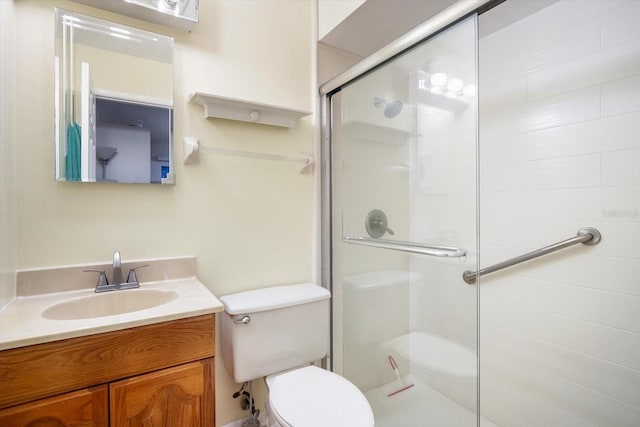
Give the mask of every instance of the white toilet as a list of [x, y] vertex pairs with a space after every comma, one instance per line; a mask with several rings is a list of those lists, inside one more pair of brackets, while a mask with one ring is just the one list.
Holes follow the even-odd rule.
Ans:
[[322, 287], [312, 284], [300, 284], [266, 288], [229, 295], [220, 298], [226, 310], [221, 316], [221, 348], [225, 366], [235, 381], [239, 383], [265, 377], [269, 392], [266, 404], [267, 427], [374, 427], [374, 418], [370, 405], [358, 388], [343, 377], [309, 364], [326, 356], [329, 343], [330, 293]]

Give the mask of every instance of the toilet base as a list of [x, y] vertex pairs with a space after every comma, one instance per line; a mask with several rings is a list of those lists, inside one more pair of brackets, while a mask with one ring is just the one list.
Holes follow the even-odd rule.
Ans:
[[277, 415], [273, 409], [268, 397], [267, 398], [265, 404], [265, 417], [266, 427], [292, 427], [288, 425], [290, 424], [285, 423], [277, 417]]

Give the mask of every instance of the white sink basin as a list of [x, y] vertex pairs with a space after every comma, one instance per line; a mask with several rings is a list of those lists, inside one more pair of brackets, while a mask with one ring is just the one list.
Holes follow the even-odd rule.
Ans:
[[223, 311], [223, 305], [195, 276], [142, 283], [140, 288], [114, 291], [98, 294], [93, 293], [93, 288], [68, 291], [51, 292], [27, 296], [19, 296], [0, 310], [0, 350], [8, 349], [136, 327], [215, 313]]
[[96, 318], [134, 312], [159, 306], [175, 300], [178, 296], [177, 292], [171, 290], [145, 289], [136, 289], [134, 290], [125, 290], [94, 294], [61, 302], [51, 306], [43, 311], [42, 317], [52, 320], [72, 320]]

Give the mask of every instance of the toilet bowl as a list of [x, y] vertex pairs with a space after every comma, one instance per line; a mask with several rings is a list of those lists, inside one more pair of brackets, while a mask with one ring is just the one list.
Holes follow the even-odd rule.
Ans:
[[310, 427], [345, 426], [356, 427], [369, 427], [374, 425], [373, 414], [366, 398], [354, 385], [343, 377], [315, 366], [311, 366], [265, 377], [269, 393], [266, 404], [267, 422], [267, 427], [293, 427], [297, 426]]
[[266, 406], [268, 427], [374, 427], [373, 412], [365, 397], [357, 387], [341, 376], [309, 364], [326, 356], [329, 342], [329, 309], [330, 293], [325, 289], [313, 284], [299, 284], [266, 288], [224, 296], [220, 298], [226, 310], [221, 314], [221, 353], [226, 368], [236, 382], [240, 383], [264, 377], [268, 388]]

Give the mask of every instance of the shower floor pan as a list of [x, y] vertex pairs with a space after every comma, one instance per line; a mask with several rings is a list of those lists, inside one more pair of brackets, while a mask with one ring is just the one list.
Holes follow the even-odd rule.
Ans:
[[[410, 374], [402, 378], [402, 384], [415, 384], [411, 387], [388, 398], [388, 394], [399, 388], [397, 383], [387, 384], [371, 390], [365, 393], [374, 413], [375, 421], [375, 427], [399, 427], [403, 426], [420, 427], [476, 427], [476, 414], [453, 400], [419, 381]], [[494, 423], [481, 417], [481, 427], [497, 427]]]

